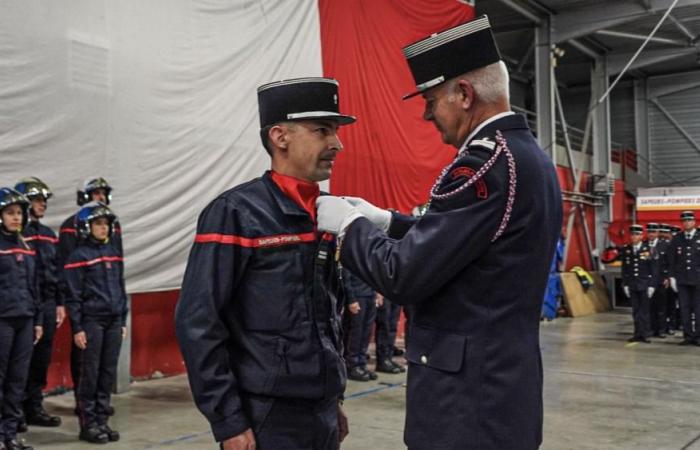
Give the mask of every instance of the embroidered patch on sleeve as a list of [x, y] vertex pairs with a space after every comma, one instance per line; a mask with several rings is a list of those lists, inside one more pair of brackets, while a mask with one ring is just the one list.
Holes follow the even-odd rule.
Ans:
[[[458, 167], [452, 171], [449, 175], [450, 179], [455, 180], [461, 177], [468, 179], [475, 175], [476, 171], [471, 168], [467, 167]], [[476, 190], [476, 194], [477, 198], [482, 199], [488, 199], [488, 189], [486, 184], [483, 179], [479, 179], [474, 186]]]

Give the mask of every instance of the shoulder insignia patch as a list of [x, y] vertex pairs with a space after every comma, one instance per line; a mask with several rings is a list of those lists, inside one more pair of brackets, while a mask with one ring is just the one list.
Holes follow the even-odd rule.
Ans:
[[485, 138], [485, 139], [474, 140], [470, 142], [468, 147], [472, 147], [479, 146], [484, 147], [492, 151], [496, 148], [496, 143], [492, 141]]
[[[450, 172], [449, 179], [455, 180], [461, 177], [468, 179], [472, 177], [476, 174], [476, 171], [471, 168], [467, 167], [458, 167]], [[477, 198], [482, 199], [488, 198], [488, 189], [486, 184], [483, 179], [479, 179], [474, 186], [476, 190], [476, 194]]]

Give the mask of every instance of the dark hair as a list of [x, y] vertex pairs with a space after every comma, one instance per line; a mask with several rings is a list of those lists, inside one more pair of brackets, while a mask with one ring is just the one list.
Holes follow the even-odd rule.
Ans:
[[269, 133], [270, 129], [274, 126], [274, 124], [263, 127], [260, 131], [260, 135], [263, 146], [268, 154], [271, 156], [273, 154], [269, 139]]

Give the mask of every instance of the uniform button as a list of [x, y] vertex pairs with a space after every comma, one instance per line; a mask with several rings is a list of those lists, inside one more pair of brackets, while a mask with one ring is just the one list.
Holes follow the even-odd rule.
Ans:
[[427, 364], [428, 360], [428, 357], [426, 355], [422, 355], [420, 358], [422, 364]]

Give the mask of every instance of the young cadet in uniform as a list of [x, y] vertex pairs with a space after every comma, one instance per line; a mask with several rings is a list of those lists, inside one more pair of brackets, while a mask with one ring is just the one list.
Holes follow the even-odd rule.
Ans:
[[344, 305], [335, 260], [335, 243], [332, 236], [317, 232], [315, 202], [319, 194], [318, 181], [329, 179], [335, 158], [342, 147], [337, 134], [338, 126], [353, 123], [356, 118], [339, 114], [337, 81], [326, 78], [303, 78], [270, 83], [257, 88], [262, 141], [272, 159], [272, 171], [223, 193], [209, 204], [199, 218], [196, 237], [189, 259], [176, 312], [176, 330], [196, 404], [210, 423], [215, 438], [225, 450], [256, 449], [335, 450], [347, 433], [347, 421], [340, 405], [346, 382], [346, 371], [343, 357], [340, 314]]
[[375, 292], [367, 284], [347, 270], [342, 270], [342, 281], [345, 289], [346, 303], [345, 313], [343, 317], [345, 358], [347, 366], [349, 379], [362, 382], [377, 379], [376, 373], [367, 369], [368, 357], [368, 349], [377, 310], [375, 302]]
[[17, 439], [17, 429], [21, 419], [21, 404], [26, 384], [33, 345], [40, 340], [43, 332], [42, 325], [42, 309], [39, 301], [38, 280], [36, 273], [36, 253], [24, 240], [21, 235], [22, 229], [27, 224], [29, 203], [23, 195], [11, 188], [0, 188], [0, 450], [29, 450], [33, 449]]
[[[63, 302], [62, 298], [66, 293], [66, 288], [63, 282], [62, 272], [65, 261], [78, 245], [80, 238], [76, 225], [76, 213], [66, 218], [59, 229], [59, 241], [57, 259], [57, 265], [59, 273], [59, 303]], [[76, 201], [78, 206], [82, 206], [90, 202], [96, 201], [108, 205], [112, 202], [112, 188], [103, 177], [90, 177], [76, 191]], [[75, 413], [79, 415], [77, 392], [76, 388], [80, 381], [80, 350], [73, 341], [71, 348], [71, 354], [70, 365], [76, 403]], [[120, 223], [116, 220], [112, 228], [113, 234], [110, 239], [111, 244], [118, 250], [119, 254], [123, 256]], [[115, 414], [113, 409], [110, 405], [109, 410], [110, 415]]]
[[654, 264], [651, 250], [647, 242], [643, 242], [643, 225], [633, 224], [630, 228], [631, 243], [624, 246], [621, 257], [622, 261], [622, 282], [624, 293], [631, 300], [634, 323], [634, 335], [628, 342], [636, 342], [651, 343], [648, 339], [650, 332], [650, 302], [655, 290]]
[[76, 216], [76, 226], [80, 240], [78, 246], [67, 259], [64, 266], [64, 275], [67, 288], [66, 304], [72, 329], [74, 343], [81, 351], [81, 376], [77, 389], [80, 417], [80, 439], [93, 443], [102, 443], [119, 440], [119, 433], [108, 426], [108, 411], [112, 389], [116, 381], [116, 370], [122, 340], [126, 333], [127, 302], [124, 281], [123, 257], [109, 242], [116, 216], [105, 204], [94, 202], [81, 207]]
[[653, 281], [652, 285], [654, 292], [650, 300], [650, 331], [653, 336], [662, 339], [666, 338], [665, 331], [667, 331], [665, 290], [663, 288], [664, 279], [663, 266], [663, 260], [666, 256], [665, 243], [659, 238], [659, 224], [655, 223], [647, 223], [646, 228], [647, 233], [645, 243], [649, 247], [651, 255], [653, 271]]
[[[670, 245], [669, 256], [670, 262], [669, 267], [671, 288], [677, 292], [679, 297], [683, 331], [683, 340], [679, 345], [700, 345], [700, 338], [697, 327], [697, 321], [700, 316], [700, 236], [695, 227], [695, 216], [693, 211], [684, 211], [680, 214], [684, 230], [674, 236]], [[696, 317], [696, 324], [693, 328], [692, 315]]]
[[43, 304], [43, 335], [41, 340], [34, 346], [23, 404], [24, 418], [29, 425], [55, 427], [61, 424], [61, 417], [49, 415], [44, 408], [42, 390], [46, 387], [48, 370], [51, 360], [53, 341], [56, 329], [65, 320], [65, 306], [56, 304], [58, 287], [56, 257], [58, 239], [54, 231], [40, 222], [46, 212], [48, 199], [52, 197], [52, 192], [44, 182], [35, 177], [29, 177], [19, 181], [15, 186], [16, 190], [22, 194], [30, 201], [29, 222], [22, 232], [24, 239], [36, 253], [37, 265], [37, 273], [40, 297]]
[[426, 215], [417, 219], [383, 210], [361, 200], [330, 197], [317, 200], [320, 229], [340, 234], [340, 262], [386, 297], [400, 304], [411, 304], [410, 337], [406, 353], [409, 364], [405, 441], [410, 450], [470, 450], [537, 449], [542, 441], [542, 368], [539, 341], [540, 311], [550, 265], [562, 224], [562, 199], [553, 162], [537, 144], [523, 117], [510, 112], [507, 70], [501, 60], [486, 16], [475, 20], [432, 35], [403, 49], [418, 89], [425, 99], [424, 119], [433, 122], [444, 142], [460, 149], [453, 163], [444, 169], [431, 191], [431, 202]]

